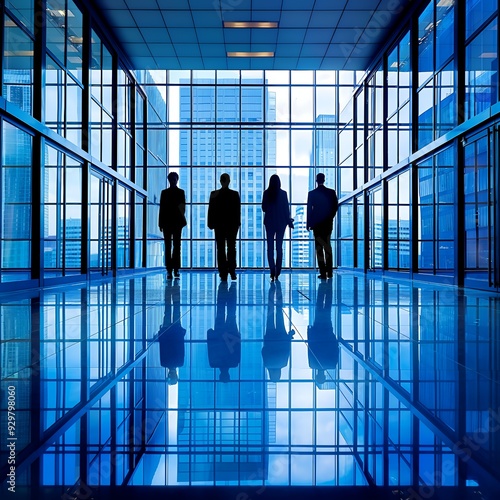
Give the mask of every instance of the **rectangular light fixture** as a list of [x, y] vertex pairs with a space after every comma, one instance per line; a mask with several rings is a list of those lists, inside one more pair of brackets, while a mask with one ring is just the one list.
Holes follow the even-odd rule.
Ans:
[[237, 51], [233, 52], [227, 52], [227, 57], [237, 57], [244, 58], [246, 57], [253, 58], [274, 57], [274, 52], [252, 52]]
[[252, 22], [248, 21], [244, 22], [229, 22], [225, 21], [222, 26], [225, 28], [278, 28], [278, 22]]

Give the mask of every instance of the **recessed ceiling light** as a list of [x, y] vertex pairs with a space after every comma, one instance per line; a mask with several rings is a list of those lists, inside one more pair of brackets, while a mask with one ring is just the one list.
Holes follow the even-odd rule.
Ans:
[[279, 23], [275, 22], [226, 22], [226, 20], [223, 24], [224, 28], [277, 28]]
[[227, 52], [227, 56], [230, 57], [274, 57], [274, 52], [252, 52], [236, 51], [234, 52]]

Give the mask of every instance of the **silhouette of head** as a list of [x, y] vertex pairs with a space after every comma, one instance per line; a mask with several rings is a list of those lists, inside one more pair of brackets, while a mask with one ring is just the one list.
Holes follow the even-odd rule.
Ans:
[[225, 368], [220, 368], [219, 381], [226, 383], [230, 381], [230, 377], [229, 370], [227, 367], [223, 367]]
[[230, 182], [230, 178], [229, 174], [225, 173], [223, 173], [220, 178], [220, 183], [222, 187], [226, 187], [228, 186]]
[[174, 368], [169, 368], [167, 377], [168, 385], [176, 385], [178, 381], [178, 377], [177, 370]]
[[273, 190], [277, 190], [281, 188], [281, 182], [279, 176], [276, 174], [274, 174], [270, 177], [269, 182], [269, 189]]
[[318, 173], [316, 177], [316, 182], [320, 185], [324, 184], [325, 180], [325, 174], [323, 173]]
[[168, 180], [171, 186], [175, 186], [177, 183], [179, 179], [179, 175], [175, 172], [170, 172], [167, 177]]
[[280, 380], [281, 378], [281, 368], [268, 368], [270, 380], [272, 382], [276, 382]]

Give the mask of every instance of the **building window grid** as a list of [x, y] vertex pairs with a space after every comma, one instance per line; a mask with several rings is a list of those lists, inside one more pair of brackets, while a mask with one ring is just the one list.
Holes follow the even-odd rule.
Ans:
[[[434, 116], [433, 123], [435, 124], [439, 121], [437, 116], [440, 112], [436, 107], [439, 103], [439, 93], [441, 88], [438, 84], [441, 68], [445, 68], [454, 63], [455, 55], [450, 53], [449, 47], [439, 45], [446, 37], [442, 34], [438, 33], [439, 29], [444, 29], [443, 27], [446, 23], [441, 23], [441, 28], [439, 21], [443, 21], [443, 19], [438, 11], [439, 6], [435, 1], [432, 5], [432, 14], [434, 22], [434, 26], [430, 35], [433, 39], [432, 56], [434, 65], [432, 74], [428, 76], [428, 80], [421, 80], [419, 89], [422, 90], [426, 84], [431, 84], [432, 88], [433, 110], [432, 112]], [[466, 37], [467, 43], [470, 44], [479, 37], [486, 28], [496, 21], [497, 17], [496, 8], [494, 11], [486, 13], [483, 17], [482, 22], [480, 22], [469, 31], [467, 32]], [[290, 72], [285, 86], [289, 88], [294, 88], [297, 84], [305, 87], [311, 86], [311, 82], [302, 80], [300, 84], [294, 83], [290, 84]], [[284, 85], [283, 82], [277, 82], [270, 79], [267, 87]], [[345, 80], [337, 75], [335, 84], [338, 88]], [[12, 15], [12, 19], [16, 20], [16, 13], [9, 11], [8, 4], [5, 11]], [[78, 75], [78, 68], [71, 67], [70, 70], [72, 75]], [[454, 12], [447, 17], [451, 19], [458, 7], [456, 2], [452, 7]], [[239, 73], [238, 80], [240, 86], [244, 79], [242, 75], [244, 73]], [[446, 123], [446, 128], [441, 130], [442, 132], [450, 129], [452, 125]], [[290, 142], [288, 145], [288, 154], [291, 155], [292, 150]], [[291, 106], [292, 95], [288, 95], [289, 107]], [[312, 84], [315, 87], [320, 84], [313, 79]], [[435, 126], [437, 135], [441, 133], [439, 127]], [[293, 167], [288, 166], [289, 173], [293, 173]], [[290, 191], [292, 187], [290, 178], [288, 181]], [[229, 83], [225, 86], [229, 88], [235, 84]], [[454, 81], [449, 86], [450, 89], [455, 86]], [[265, 130], [270, 130], [269, 123], [267, 128], [264, 122]], [[466, 21], [468, 22], [468, 16], [469, 12], [467, 10], [466, 15]], [[65, 44], [65, 55], [69, 47]], [[499, 91], [495, 90], [495, 100], [497, 99], [496, 94]], [[313, 143], [317, 143], [317, 139], [313, 138]], [[255, 86], [258, 87], [262, 83], [256, 83]], [[264, 156], [264, 166], [266, 166], [266, 159]], [[455, 116], [452, 123], [455, 124], [456, 118]], [[450, 4], [442, 5], [441, 7], [445, 6], [449, 7]], [[339, 107], [337, 96], [337, 108]], [[314, 165], [308, 165], [307, 168], [309, 168]], [[444, 42], [449, 44], [449, 40]], [[263, 73], [259, 73], [261, 78]], [[240, 108], [242, 104], [240, 98]], [[28, 28], [27, 35], [30, 33]], [[243, 127], [238, 130], [243, 130]], [[295, 204], [292, 201], [292, 206]], [[343, 125], [340, 123], [340, 127]], [[313, 164], [316, 162], [312, 161]], [[265, 141], [265, 136], [263, 140]], [[240, 155], [241, 158], [241, 150]]]
[[[167, 84], [166, 94], [179, 92], [179, 89], [184, 88], [186, 97], [190, 102], [189, 107], [185, 107], [187, 101], [181, 101], [180, 107], [181, 111], [180, 122], [187, 126], [185, 138], [194, 137], [187, 143], [190, 150], [187, 154], [180, 154], [179, 158], [199, 158], [195, 161], [191, 161], [191, 165], [204, 163], [214, 164], [210, 159], [220, 148], [221, 144], [228, 145], [224, 135], [238, 131], [236, 150], [233, 145], [229, 152], [232, 156], [237, 156], [231, 162], [234, 166], [228, 166], [228, 172], [232, 176], [231, 187], [239, 191], [242, 199], [242, 207], [255, 207], [254, 219], [260, 220], [259, 215], [261, 197], [271, 174], [278, 173], [282, 178], [282, 187], [287, 191], [291, 204], [292, 218], [305, 201], [299, 203], [293, 199], [292, 184], [293, 173], [305, 168], [313, 168], [317, 155], [311, 155], [311, 165], [295, 165], [281, 166], [262, 154], [265, 150], [269, 153], [270, 135], [279, 131], [287, 133], [289, 137], [292, 132], [302, 130], [311, 133], [311, 147], [314, 152], [321, 138], [314, 132], [323, 133], [330, 127], [334, 134], [337, 128], [335, 121], [331, 125], [310, 123], [296, 126], [292, 122], [280, 124], [274, 122], [261, 122], [259, 128], [247, 126], [246, 118], [242, 115], [246, 103], [245, 94], [250, 93], [252, 88], [261, 89], [259, 116], [270, 118], [267, 107], [269, 93], [267, 89], [276, 88], [290, 89], [292, 85], [278, 85], [272, 82], [264, 86], [260, 83], [251, 84], [246, 81], [240, 72], [238, 82], [223, 82], [219, 76], [219, 72], [213, 73], [213, 81], [196, 81], [197, 72], [193, 72], [181, 81], [167, 72], [167, 81], [175, 83]], [[189, 165], [176, 167], [175, 162], [169, 168], [180, 172], [180, 184], [182, 188], [188, 188], [187, 195], [188, 202], [191, 206], [190, 229], [184, 230], [185, 246], [193, 247], [196, 241], [204, 241], [213, 247], [212, 234], [198, 227], [202, 223], [200, 210], [206, 210], [209, 191], [218, 188], [218, 179], [223, 170], [220, 159], [218, 159], [217, 165], [203, 171]], [[194, 120], [195, 92], [188, 89], [196, 89], [207, 98], [210, 92], [214, 98], [207, 101], [211, 109], [213, 123], [205, 122], [200, 130]], [[240, 107], [235, 121], [221, 123], [217, 113], [223, 102], [224, 97], [230, 96], [235, 88], [239, 94], [236, 101]], [[244, 260], [243, 246], [254, 241], [263, 245], [263, 231], [260, 223], [260, 230], [248, 232], [244, 237], [240, 232], [238, 248]], [[263, 145], [258, 148], [259, 160], [243, 159], [244, 152], [250, 151], [244, 145], [245, 138], [257, 139], [257, 132]], [[302, 239], [295, 241], [287, 231], [285, 260], [287, 268], [293, 260], [291, 254], [293, 250], [292, 240], [297, 245], [303, 246]], [[243, 184], [249, 188], [249, 182], [244, 178], [247, 167], [254, 172], [262, 172], [263, 176], [251, 184], [252, 193], [247, 193]], [[185, 267], [199, 267], [203, 259], [201, 254], [197, 254], [196, 260], [188, 261], [187, 255], [196, 253], [186, 249], [182, 260]], [[266, 263], [258, 251], [254, 260], [241, 266], [262, 268]], [[204, 198], [194, 189], [204, 175]], [[203, 130], [214, 137], [203, 146], [205, 140], [201, 134]], [[191, 123], [186, 123], [186, 119], [181, 116], [183, 112], [189, 112]], [[288, 156], [292, 155], [292, 144], [288, 138], [287, 142]], [[169, 122], [169, 128], [171, 132], [179, 130], [176, 124]], [[213, 267], [215, 263], [206, 261], [200, 267]], [[308, 184], [311, 189], [316, 186], [310, 181], [313, 174], [309, 174]], [[291, 91], [287, 96], [289, 111], [291, 104]], [[313, 267], [312, 259], [307, 259], [306, 267]], [[219, 85], [225, 87], [225, 94], [218, 90]], [[335, 180], [332, 176], [329, 185], [335, 186]], [[307, 237], [304, 242], [309, 246], [310, 241], [308, 233]], [[170, 148], [174, 147], [172, 141], [168, 141]], [[329, 169], [317, 167], [316, 171]], [[192, 135], [198, 130], [198, 137]], [[169, 98], [169, 104], [172, 109], [172, 102]], [[257, 234], [253, 239], [250, 234]], [[170, 109], [169, 114], [176, 113]], [[207, 161], [200, 160], [206, 156]], [[187, 182], [182, 178], [188, 176]], [[201, 112], [198, 105], [197, 113]], [[214, 157], [219, 158], [219, 152]], [[256, 220], [252, 220], [253, 226]], [[206, 238], [202, 237], [206, 232]]]

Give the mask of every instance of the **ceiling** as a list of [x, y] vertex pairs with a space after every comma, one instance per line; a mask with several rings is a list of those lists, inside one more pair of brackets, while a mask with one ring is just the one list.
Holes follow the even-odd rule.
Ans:
[[[120, 43], [135, 69], [248, 69], [303, 70], [334, 69], [365, 70], [398, 23], [404, 10], [413, 0], [92, 0]], [[278, 22], [277, 28], [223, 28], [223, 22], [257, 21]], [[235, 51], [274, 51], [274, 57], [227, 57], [227, 53]]]

